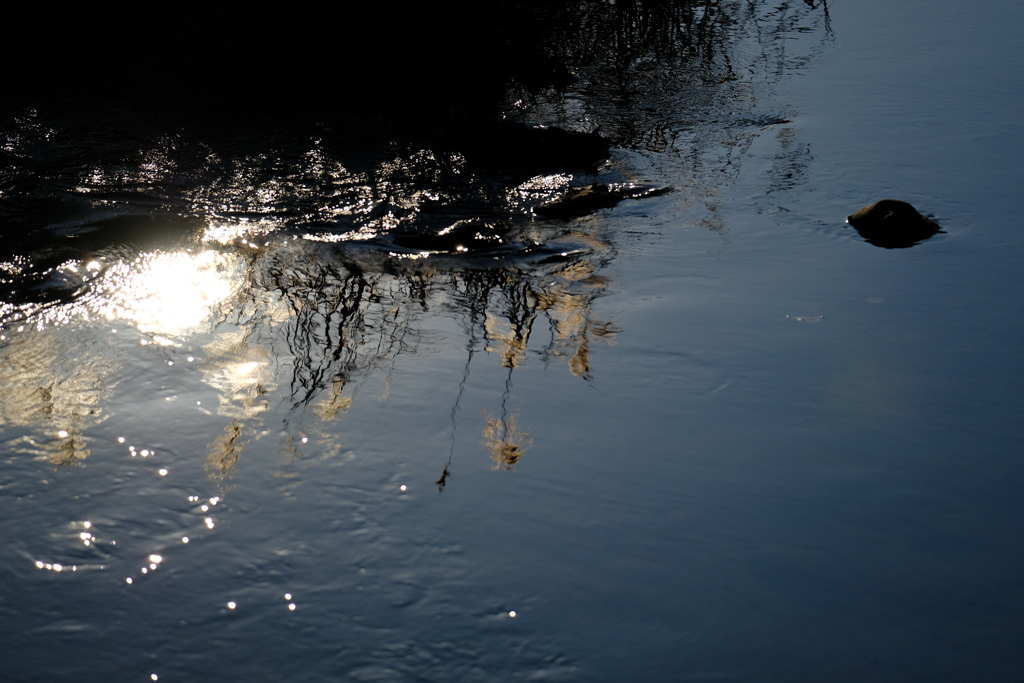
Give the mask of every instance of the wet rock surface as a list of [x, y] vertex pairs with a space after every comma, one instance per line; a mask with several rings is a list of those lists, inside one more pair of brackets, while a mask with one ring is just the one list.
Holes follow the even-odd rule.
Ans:
[[847, 218], [847, 222], [871, 244], [885, 248], [909, 248], [941, 231], [940, 226], [929, 218], [921, 214], [910, 203], [893, 199], [884, 199], [862, 208]]

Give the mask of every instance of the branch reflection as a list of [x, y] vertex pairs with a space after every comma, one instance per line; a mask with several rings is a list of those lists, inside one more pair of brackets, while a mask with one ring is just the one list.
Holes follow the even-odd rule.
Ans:
[[526, 431], [520, 428], [518, 421], [518, 411], [514, 411], [500, 419], [486, 414], [486, 425], [483, 430], [484, 444], [495, 464], [494, 469], [512, 470], [533, 440]]

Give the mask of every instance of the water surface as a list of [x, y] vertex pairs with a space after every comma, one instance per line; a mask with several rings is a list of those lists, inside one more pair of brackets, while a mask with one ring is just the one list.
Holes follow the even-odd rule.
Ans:
[[[313, 121], [231, 137], [187, 121], [131, 118], [106, 140], [93, 114], [26, 102], [5, 121], [3, 317], [0, 498], [5, 515], [0, 564], [0, 679], [16, 681], [417, 680], [1009, 680], [1021, 674], [1021, 408], [1019, 197], [1022, 10], [1010, 3], [873, 2], [722, 6], [718, 35], [689, 52], [647, 36], [650, 55], [597, 50], [566, 89], [510, 90], [509, 119], [607, 137], [613, 148], [598, 165], [489, 168], [449, 139], [407, 133], [405, 143], [349, 142], [347, 123]], [[910, 201], [946, 231], [909, 249], [878, 249], [843, 223], [849, 213], [884, 196]], [[567, 220], [538, 217], [537, 206], [592, 182], [674, 189]], [[576, 48], [603, 36], [597, 23], [578, 28]]]

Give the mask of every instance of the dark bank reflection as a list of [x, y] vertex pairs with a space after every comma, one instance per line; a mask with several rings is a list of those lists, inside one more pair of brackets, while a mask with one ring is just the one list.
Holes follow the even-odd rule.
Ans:
[[[209, 442], [208, 473], [222, 479], [236, 466], [271, 406], [285, 399], [293, 412], [336, 421], [353, 405], [352, 382], [418, 350], [427, 318], [449, 314], [459, 322], [468, 366], [479, 351], [509, 371], [500, 409], [482, 419], [483, 446], [498, 468], [514, 468], [530, 442], [514, 407], [513, 377], [531, 354], [542, 362], [561, 362], [583, 381], [592, 376], [591, 349], [620, 331], [594, 309], [610, 281], [601, 272], [615, 253], [615, 236], [604, 219], [621, 202], [645, 202], [671, 189], [707, 210], [706, 226], [723, 229], [713, 210], [715, 189], [735, 173], [735, 158], [765, 131], [776, 130], [780, 146], [767, 191], [794, 186], [809, 156], [763, 89], [787, 71], [797, 69], [829, 38], [826, 3], [632, 2], [497, 3], [483, 15], [488, 60], [469, 66], [464, 54], [431, 53], [441, 68], [459, 63], [428, 98], [420, 70], [398, 65], [389, 90], [365, 72], [357, 79], [363, 94], [346, 89], [327, 98], [301, 96], [310, 113], [259, 113], [259, 106], [211, 103], [209, 111], [157, 105], [145, 97], [117, 103], [75, 91], [66, 101], [40, 95], [30, 105], [11, 99], [1, 133], [0, 212], [6, 239], [0, 250], [3, 394], [0, 421], [26, 429], [17, 448], [64, 466], [90, 456], [87, 431], [118, 409], [105, 400], [127, 370], [144, 362], [193, 363], [220, 397], [215, 412], [229, 421]], [[157, 56], [151, 84], [176, 79]], [[403, 88], [425, 106], [396, 112]], [[671, 188], [657, 181], [667, 168], [686, 184]], [[166, 25], [149, 38], [169, 40]], [[415, 16], [441, 26], [443, 16]], [[300, 70], [299, 80], [319, 77]]]

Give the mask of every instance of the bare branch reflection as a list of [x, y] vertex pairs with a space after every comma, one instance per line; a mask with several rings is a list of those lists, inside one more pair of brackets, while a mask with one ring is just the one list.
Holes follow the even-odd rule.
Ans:
[[486, 413], [485, 424], [482, 434], [484, 438], [484, 445], [495, 464], [494, 469], [512, 470], [532, 442], [531, 436], [518, 425], [518, 410], [499, 418]]

